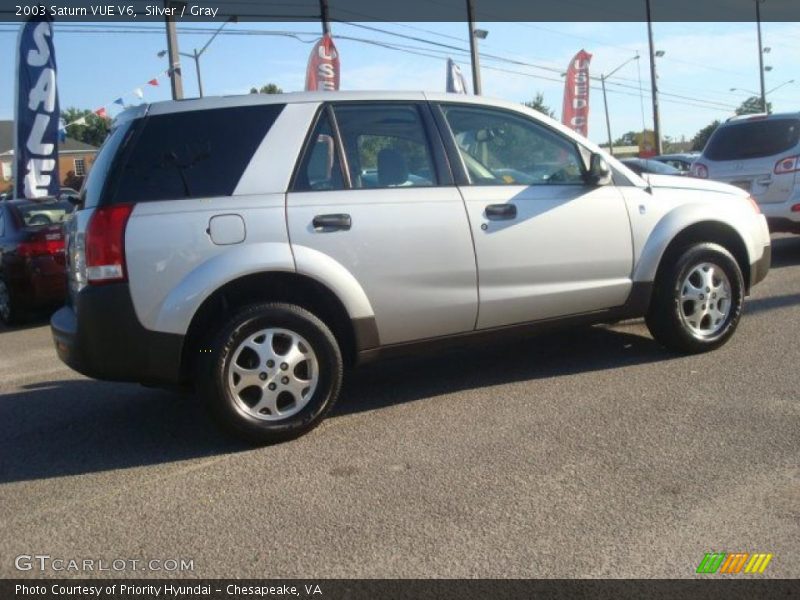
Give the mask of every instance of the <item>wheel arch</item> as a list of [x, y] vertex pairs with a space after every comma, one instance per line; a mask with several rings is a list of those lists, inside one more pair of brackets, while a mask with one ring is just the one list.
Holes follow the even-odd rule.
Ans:
[[297, 305], [310, 311], [328, 325], [340, 346], [346, 366], [354, 364], [358, 350], [378, 345], [377, 332], [374, 317], [354, 317], [348, 311], [343, 301], [328, 285], [309, 275], [286, 271], [264, 271], [241, 276], [227, 282], [218, 288], [205, 299], [193, 315], [184, 340], [181, 365], [181, 373], [184, 378], [189, 377], [206, 340], [213, 327], [242, 307], [257, 302], [284, 302]]
[[740, 233], [730, 224], [716, 220], [702, 220], [686, 226], [670, 239], [659, 256], [653, 278], [653, 282], [657, 281], [663, 271], [672, 261], [676, 260], [681, 251], [696, 243], [714, 243], [720, 245], [732, 254], [741, 270], [745, 286], [745, 293], [749, 293], [751, 276], [749, 254], [746, 243]]

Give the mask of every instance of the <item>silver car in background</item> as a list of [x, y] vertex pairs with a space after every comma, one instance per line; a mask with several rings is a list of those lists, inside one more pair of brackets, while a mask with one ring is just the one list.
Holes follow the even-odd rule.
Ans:
[[767, 218], [771, 230], [800, 233], [800, 113], [767, 114], [737, 116], [720, 125], [708, 141], [701, 156], [692, 164], [692, 174], [696, 177], [711, 179], [728, 183], [744, 190], [754, 198]]

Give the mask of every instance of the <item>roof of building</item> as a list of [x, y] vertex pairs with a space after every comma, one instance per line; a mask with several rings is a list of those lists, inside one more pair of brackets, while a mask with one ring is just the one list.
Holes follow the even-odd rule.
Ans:
[[[0, 120], [0, 154], [4, 154], [13, 150], [14, 146], [14, 122], [11, 120]], [[67, 152], [81, 152], [79, 151], [93, 152], [99, 150], [95, 146], [67, 137], [64, 141], [59, 143], [59, 150]]]

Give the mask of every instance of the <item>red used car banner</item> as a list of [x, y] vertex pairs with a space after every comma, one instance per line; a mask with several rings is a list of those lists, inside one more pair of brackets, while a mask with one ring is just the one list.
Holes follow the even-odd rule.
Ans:
[[592, 55], [581, 49], [572, 60], [567, 71], [562, 114], [562, 123], [585, 137], [588, 136], [589, 96], [590, 89], [589, 68]]
[[340, 79], [340, 65], [338, 53], [332, 38], [329, 34], [325, 34], [315, 45], [311, 53], [308, 64], [306, 78], [306, 91], [334, 91], [339, 89]]

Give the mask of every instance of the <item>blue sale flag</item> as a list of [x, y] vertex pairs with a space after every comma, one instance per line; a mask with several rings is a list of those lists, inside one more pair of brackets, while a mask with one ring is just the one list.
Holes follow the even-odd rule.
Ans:
[[58, 157], [59, 125], [60, 115], [56, 81], [57, 71], [53, 38], [52, 20], [45, 18], [24, 22], [18, 38], [15, 116], [15, 189], [19, 197], [32, 198], [58, 195], [59, 189]]

